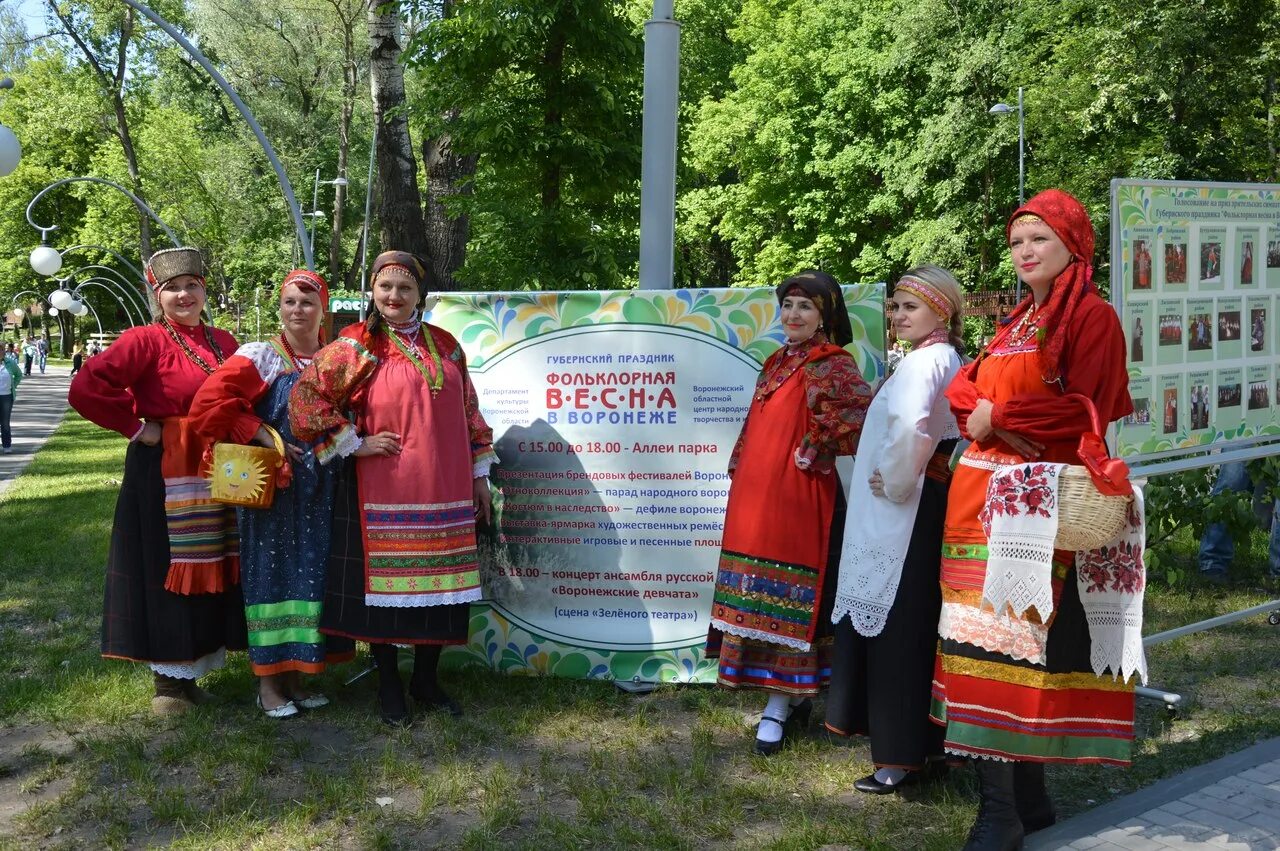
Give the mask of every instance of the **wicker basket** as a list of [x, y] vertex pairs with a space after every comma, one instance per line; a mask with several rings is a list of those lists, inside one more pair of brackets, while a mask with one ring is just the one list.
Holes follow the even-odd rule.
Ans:
[[1085, 467], [1071, 464], [1063, 470], [1058, 481], [1059, 524], [1055, 540], [1055, 548], [1072, 551], [1089, 550], [1102, 546], [1115, 538], [1124, 527], [1132, 496], [1109, 496], [1099, 492]]
[[[1062, 471], [1058, 481], [1059, 524], [1054, 547], [1064, 550], [1075, 551], [1095, 549], [1113, 540], [1123, 530], [1132, 498], [1132, 492], [1116, 495], [1101, 493], [1088, 466], [1070, 464]], [[1120, 473], [1112, 478], [1109, 486], [1114, 490], [1127, 489], [1127, 467], [1120, 462], [1107, 460], [1107, 452], [1096, 408], [1090, 399], [1078, 394], [1068, 394], [1067, 398], [1079, 401], [1089, 412], [1093, 431], [1082, 436], [1079, 452], [1082, 461], [1093, 465], [1096, 471], [1099, 466], [1117, 466]]]

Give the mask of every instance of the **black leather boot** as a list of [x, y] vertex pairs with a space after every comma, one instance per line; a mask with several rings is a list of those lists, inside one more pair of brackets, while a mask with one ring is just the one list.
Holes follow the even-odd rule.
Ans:
[[979, 758], [973, 761], [979, 780], [981, 800], [976, 820], [970, 831], [963, 851], [1020, 851], [1023, 846], [1024, 830], [1017, 813], [1014, 786], [1014, 763]]
[[1019, 762], [1014, 764], [1014, 784], [1017, 813], [1026, 834], [1047, 828], [1056, 823], [1056, 813], [1046, 787], [1043, 763]]

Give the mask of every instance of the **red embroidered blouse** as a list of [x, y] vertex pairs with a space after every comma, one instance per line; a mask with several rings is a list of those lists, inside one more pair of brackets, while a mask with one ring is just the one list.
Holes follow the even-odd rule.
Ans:
[[[207, 376], [168, 336], [162, 327], [152, 324], [130, 329], [98, 356], [88, 359], [71, 384], [68, 401], [78, 413], [101, 427], [116, 431], [131, 440], [140, 430], [144, 420], [157, 420], [186, 414], [193, 398]], [[211, 365], [218, 363], [201, 327], [174, 325], [192, 349]], [[235, 339], [229, 332], [210, 328], [224, 358], [232, 354], [238, 346]]]

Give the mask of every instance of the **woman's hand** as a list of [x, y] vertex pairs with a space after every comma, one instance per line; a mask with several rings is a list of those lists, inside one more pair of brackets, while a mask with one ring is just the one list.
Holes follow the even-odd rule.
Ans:
[[389, 431], [384, 431], [373, 435], [369, 435], [364, 438], [359, 448], [353, 453], [355, 457], [378, 456], [390, 457], [400, 454], [402, 448], [400, 435]]
[[161, 423], [152, 421], [147, 421], [137, 439], [137, 442], [147, 446], [155, 446], [161, 443], [163, 432], [163, 427]]
[[[271, 449], [275, 449], [276, 445], [274, 437], [265, 424], [260, 426], [250, 442]], [[300, 461], [306, 453], [306, 448], [281, 441], [285, 447], [288, 458], [294, 461]]]
[[1024, 458], [1030, 460], [1038, 459], [1044, 448], [1043, 444], [1017, 433], [999, 429], [992, 429], [995, 436]]
[[983, 442], [993, 434], [994, 430], [991, 420], [994, 406], [989, 399], [980, 399], [972, 412], [968, 416], [966, 427], [973, 440], [977, 442]]
[[876, 469], [868, 480], [869, 487], [873, 495], [879, 497], [885, 497], [884, 484], [880, 471]]
[[476, 520], [488, 526], [491, 518], [491, 496], [488, 477], [473, 478], [473, 499], [475, 506]]

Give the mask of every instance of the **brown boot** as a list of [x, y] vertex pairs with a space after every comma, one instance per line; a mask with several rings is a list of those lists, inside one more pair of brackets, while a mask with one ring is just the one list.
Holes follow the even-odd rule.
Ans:
[[165, 716], [178, 715], [186, 712], [195, 705], [187, 695], [184, 686], [184, 680], [167, 676], [153, 671], [155, 692], [152, 701], [152, 713], [158, 716]]

